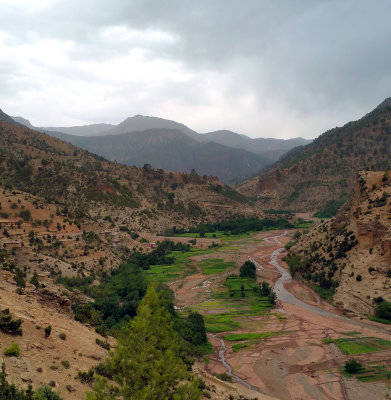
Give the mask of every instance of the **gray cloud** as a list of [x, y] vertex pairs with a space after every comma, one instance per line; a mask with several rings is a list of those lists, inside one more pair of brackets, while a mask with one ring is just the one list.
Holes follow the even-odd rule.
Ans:
[[178, 120], [199, 131], [227, 128], [255, 136], [293, 137], [298, 136], [314, 137], [329, 128], [359, 117], [390, 95], [391, 81], [391, 53], [387, 51], [391, 30], [389, 19], [391, 5], [388, 0], [367, 1], [361, 0], [279, 0], [273, 1], [201, 0], [196, 2], [188, 0], [117, 0], [113, 3], [102, 0], [70, 0], [12, 1], [0, 1], [1, 23], [0, 30], [0, 105], [8, 113], [22, 115], [41, 125], [55, 124], [60, 125], [107, 121], [118, 122], [131, 114], [142, 113]]

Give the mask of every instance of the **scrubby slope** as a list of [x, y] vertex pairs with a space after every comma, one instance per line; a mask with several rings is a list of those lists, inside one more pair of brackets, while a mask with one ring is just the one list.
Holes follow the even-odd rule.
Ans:
[[271, 169], [257, 177], [241, 185], [238, 189], [241, 193], [257, 198], [261, 206], [267, 208], [287, 208], [299, 211], [314, 211], [323, 207], [331, 200], [335, 200], [353, 191], [357, 171], [365, 169], [384, 169], [389, 166], [391, 150], [391, 99], [387, 99], [374, 110], [358, 121], [351, 122], [340, 128], [331, 129], [323, 134], [309, 145], [295, 149], [289, 153]]
[[335, 287], [334, 303], [341, 308], [364, 314], [372, 313], [380, 297], [387, 301], [391, 301], [391, 187], [388, 173], [383, 172], [361, 172], [358, 177], [354, 194], [349, 203], [340, 210], [336, 217], [315, 227], [307, 234], [302, 237], [290, 250], [290, 255], [296, 255], [296, 259], [292, 256], [290, 264], [297, 267], [296, 273], [314, 284], [326, 289]]

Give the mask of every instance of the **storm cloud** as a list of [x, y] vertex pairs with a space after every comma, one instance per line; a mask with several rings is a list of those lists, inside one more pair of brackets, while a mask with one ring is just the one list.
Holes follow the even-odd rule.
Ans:
[[391, 53], [388, 49], [391, 36], [390, 12], [391, 4], [388, 0], [367, 1], [357, 0], [285, 0], [267, 1], [201, 0], [197, 1], [179, 0], [118, 0], [111, 2], [100, 0], [0, 0], [0, 106], [7, 114], [24, 116], [37, 126], [55, 125], [60, 126], [102, 122], [117, 123], [127, 117], [138, 113], [177, 120], [200, 132], [229, 129], [255, 137], [315, 137], [325, 130], [362, 116], [391, 94]]

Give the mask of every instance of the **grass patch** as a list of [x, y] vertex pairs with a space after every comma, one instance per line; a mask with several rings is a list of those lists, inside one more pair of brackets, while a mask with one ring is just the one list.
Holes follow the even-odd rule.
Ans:
[[370, 316], [369, 319], [375, 322], [377, 322], [385, 324], [391, 325], [391, 321], [390, 321], [386, 319], [381, 318], [374, 316]]
[[[219, 250], [215, 248], [207, 249], [203, 249], [191, 248], [190, 251], [183, 252], [181, 251], [175, 251], [171, 252], [166, 256], [170, 257], [174, 257], [175, 260], [173, 264], [169, 265], [151, 265], [149, 269], [145, 271], [146, 276], [148, 280], [154, 280], [160, 282], [167, 282], [172, 281], [184, 276], [192, 274], [196, 272], [195, 262], [191, 258], [195, 256], [210, 254]], [[218, 249], [224, 249], [222, 246]]]
[[324, 344], [329, 344], [334, 342], [334, 340], [330, 338], [324, 338], [323, 341]]
[[366, 338], [340, 338], [336, 340], [336, 342], [340, 349], [346, 354], [355, 354], [368, 353], [380, 351], [385, 350], [391, 348], [391, 341], [382, 339], [368, 337]]
[[361, 332], [356, 331], [353, 331], [349, 332], [341, 332], [341, 334], [348, 336], [352, 336], [361, 335]]
[[227, 314], [216, 314], [212, 315], [204, 316], [206, 330], [209, 332], [216, 333], [231, 331], [240, 328], [240, 323], [234, 320], [231, 315]]
[[232, 344], [232, 348], [233, 352], [237, 352], [241, 350], [242, 349], [250, 347], [253, 344], [257, 343], [257, 341], [246, 341], [248, 342], [236, 343]]
[[235, 266], [235, 262], [226, 262], [222, 259], [216, 258], [215, 259], [211, 259], [203, 260], [200, 264], [201, 267], [204, 274], [217, 274], [225, 271], [226, 269], [231, 268]]

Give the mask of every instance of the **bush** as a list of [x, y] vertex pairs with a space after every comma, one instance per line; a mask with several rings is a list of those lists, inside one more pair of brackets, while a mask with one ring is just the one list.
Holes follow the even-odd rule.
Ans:
[[377, 307], [375, 311], [375, 315], [378, 319], [379, 318], [386, 320], [391, 321], [391, 302], [382, 301]]
[[345, 368], [344, 366], [345, 371], [351, 374], [354, 374], [359, 372], [362, 368], [362, 364], [354, 359], [353, 358], [351, 359], [345, 363]]
[[62, 400], [62, 399], [58, 393], [54, 391], [48, 386], [45, 385], [38, 388], [35, 392], [33, 396], [33, 400]]
[[255, 278], [256, 276], [256, 267], [254, 263], [250, 261], [246, 261], [240, 268], [240, 276], [243, 277]]
[[357, 275], [356, 279], [358, 282], [362, 281], [362, 276], [361, 275]]
[[18, 344], [16, 343], [12, 343], [9, 347], [4, 349], [4, 355], [8, 357], [10, 357], [15, 356], [15, 357], [19, 356], [20, 352], [20, 348]]
[[45, 334], [45, 338], [48, 338], [50, 336], [52, 329], [51, 325], [49, 325], [45, 327], [44, 330]]
[[0, 330], [5, 333], [7, 334], [16, 335], [22, 335], [22, 331], [21, 327], [22, 321], [21, 319], [15, 320], [12, 319], [12, 315], [9, 310], [10, 309], [4, 309], [4, 310], [0, 312]]
[[66, 334], [64, 333], [60, 333], [59, 336], [60, 339], [64, 341], [66, 340]]
[[61, 362], [61, 363], [64, 368], [68, 369], [70, 368], [70, 364], [69, 361], [65, 360], [64, 360], [62, 361]]

